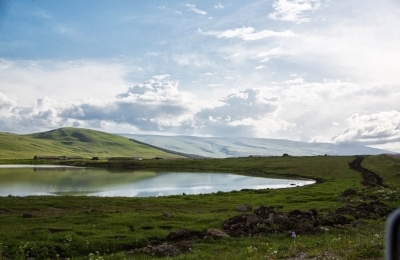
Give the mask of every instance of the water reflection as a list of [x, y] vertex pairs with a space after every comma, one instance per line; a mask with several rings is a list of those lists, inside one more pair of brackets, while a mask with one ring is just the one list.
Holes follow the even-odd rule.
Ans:
[[181, 194], [194, 194], [209, 193], [221, 191], [225, 192], [234, 190], [249, 189], [264, 189], [268, 188], [273, 189], [307, 185], [315, 183], [311, 180], [294, 180], [252, 177], [225, 173], [193, 173], [171, 172], [161, 172], [122, 170], [121, 169], [112, 171], [107, 169], [67, 167], [57, 166], [16, 166], [2, 165], [0, 168], [0, 196], [57, 195], [75, 195], [104, 196], [115, 197], [115, 196], [138, 197], [163, 196]]

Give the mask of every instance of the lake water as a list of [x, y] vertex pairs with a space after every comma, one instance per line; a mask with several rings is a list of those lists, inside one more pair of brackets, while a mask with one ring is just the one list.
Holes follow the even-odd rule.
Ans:
[[274, 189], [301, 186], [316, 183], [312, 180], [296, 180], [269, 178], [252, 177], [225, 173], [211, 173], [173, 172], [169, 171], [163, 172], [107, 169], [99, 168], [83, 168], [59, 166], [5, 165], [0, 165], [0, 196], [59, 195], [79, 195], [113, 197], [119, 196], [128, 197], [141, 197], [164, 196], [182, 194], [200, 194], [211, 193], [221, 191], [225, 192], [244, 189]]

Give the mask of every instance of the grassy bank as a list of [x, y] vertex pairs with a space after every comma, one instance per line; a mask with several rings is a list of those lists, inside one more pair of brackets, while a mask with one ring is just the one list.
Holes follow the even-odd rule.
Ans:
[[[190, 231], [191, 237], [185, 238], [184, 242], [190, 245], [191, 251], [174, 256], [174, 259], [268, 259], [312, 257], [319, 257], [327, 259], [337, 259], [382, 258], [384, 245], [384, 227], [386, 216], [375, 214], [360, 216], [347, 212], [344, 216], [350, 221], [348, 225], [330, 225], [326, 221], [313, 232], [298, 232], [295, 238], [277, 229], [273, 232], [258, 233], [250, 236], [215, 239], [205, 233], [210, 228], [222, 229], [225, 221], [240, 214], [252, 215], [252, 212], [242, 213], [236, 210], [237, 206], [244, 204], [252, 206], [253, 210], [263, 206], [272, 206], [277, 213], [298, 211], [307, 212], [314, 208], [320, 216], [327, 216], [337, 209], [353, 207], [372, 202], [379, 202], [391, 208], [399, 207], [399, 192], [398, 188], [400, 169], [399, 161], [383, 155], [366, 157], [361, 165], [374, 172], [383, 179], [383, 186], [368, 187], [363, 185], [361, 173], [349, 168], [349, 164], [355, 157], [285, 157], [218, 159], [121, 161], [114, 162], [82, 160], [66, 162], [53, 161], [53, 163], [66, 163], [83, 166], [121, 167], [181, 170], [186, 171], [210, 171], [229, 172], [260, 176], [278, 175], [283, 177], [294, 176], [317, 179], [319, 183], [311, 186], [277, 190], [249, 190], [191, 196], [187, 195], [153, 198], [108, 198], [86, 197], [0, 197], [0, 259], [23, 259], [30, 257], [41, 259], [71, 258], [76, 259], [147, 259], [155, 257], [154, 252], [146, 253], [145, 246], [176, 245], [183, 242], [168, 239], [170, 232], [185, 229]], [[353, 192], [346, 195], [342, 193], [350, 188]], [[20, 163], [21, 161], [14, 160], [10, 162]]]

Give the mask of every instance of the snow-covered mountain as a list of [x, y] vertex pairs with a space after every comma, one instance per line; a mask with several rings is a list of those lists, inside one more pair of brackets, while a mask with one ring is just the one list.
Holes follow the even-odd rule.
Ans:
[[348, 144], [314, 143], [275, 139], [252, 138], [238, 137], [206, 137], [184, 136], [167, 136], [151, 135], [129, 134], [118, 134], [128, 138], [147, 144], [161, 148], [181, 153], [197, 155], [205, 157], [221, 158], [232, 157], [263, 156], [279, 156], [285, 153], [295, 156], [334, 155], [370, 155], [388, 153], [392, 152], [360, 145]]

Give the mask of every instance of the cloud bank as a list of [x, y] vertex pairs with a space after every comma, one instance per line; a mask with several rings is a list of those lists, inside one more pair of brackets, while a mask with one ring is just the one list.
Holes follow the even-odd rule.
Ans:
[[388, 111], [377, 113], [361, 115], [357, 113], [345, 120], [350, 126], [333, 138], [334, 143], [344, 143], [348, 142], [353, 143], [357, 143], [369, 145], [378, 145], [391, 142], [400, 142], [400, 111]]
[[[299, 137], [299, 133], [309, 132], [304, 141], [344, 143], [355, 143], [385, 148], [385, 144], [400, 142], [400, 112], [396, 110], [365, 114], [356, 113], [344, 120], [342, 119], [346, 114], [345, 110], [355, 104], [354, 97], [364, 98], [370, 95], [369, 91], [355, 84], [337, 81], [327, 81], [323, 83], [307, 83], [301, 77], [279, 83], [274, 83], [267, 87], [248, 89], [227, 95], [219, 100], [199, 100], [192, 93], [180, 90], [179, 82], [170, 80], [168, 75], [157, 75], [145, 82], [128, 88], [123, 92], [117, 93], [106, 102], [94, 99], [76, 100], [69, 104], [62, 104], [48, 97], [37, 99], [33, 104], [19, 105], [17, 100], [0, 92], [1, 131], [14, 131], [18, 129], [33, 131], [46, 130], [64, 126], [87, 127], [111, 131], [119, 129], [130, 132], [149, 132], [169, 134], [179, 134], [213, 136], [236, 136], [274, 138], [289, 136]], [[365, 108], [378, 107], [385, 100], [384, 95], [381, 100], [365, 104]], [[343, 110], [332, 110], [332, 107], [338, 107], [339, 103], [343, 106]], [[324, 137], [320, 136], [320, 129], [329, 134]]]

